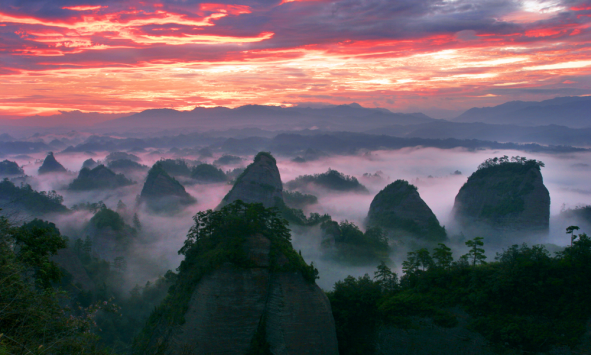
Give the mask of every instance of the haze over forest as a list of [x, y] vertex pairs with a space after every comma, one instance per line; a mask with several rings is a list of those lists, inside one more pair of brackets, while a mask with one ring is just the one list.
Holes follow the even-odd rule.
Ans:
[[591, 98], [589, 48], [591, 2], [578, 0], [476, 1], [244, 0], [207, 3], [200, 1], [7, 1], [0, 3], [0, 339], [0, 354], [257, 354], [272, 355], [445, 354], [591, 354], [591, 243]]

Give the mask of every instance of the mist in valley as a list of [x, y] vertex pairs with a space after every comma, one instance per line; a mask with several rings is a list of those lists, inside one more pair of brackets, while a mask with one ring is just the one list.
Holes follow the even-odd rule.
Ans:
[[[543, 161], [547, 165], [541, 171], [551, 197], [551, 219], [549, 236], [535, 237], [536, 243], [564, 246], [570, 242], [564, 231], [566, 227], [578, 222], [559, 217], [561, 211], [588, 204], [591, 193], [588, 187], [590, 153], [547, 154], [525, 153], [518, 151], [417, 148], [369, 151], [354, 155], [331, 155], [304, 163], [292, 161], [292, 157], [276, 155], [278, 167], [284, 184], [302, 175], [320, 174], [332, 169], [357, 178], [370, 193], [338, 192], [311, 186], [309, 192], [318, 197], [318, 203], [304, 208], [305, 213], [329, 214], [336, 221], [349, 220], [364, 230], [370, 204], [375, 195], [388, 184], [400, 179], [406, 180], [418, 187], [419, 194], [447, 230], [449, 239], [446, 244], [452, 248], [456, 259], [467, 251], [464, 241], [477, 235], [467, 235], [459, 238], [461, 231], [455, 227], [451, 214], [456, 194], [480, 163], [490, 157], [525, 155], [529, 158]], [[15, 159], [24, 169], [27, 175], [26, 182], [39, 191], [55, 190], [64, 197], [64, 205], [71, 207], [78, 204], [102, 201], [109, 208], [115, 211], [120, 200], [126, 207], [125, 221], [131, 225], [131, 217], [136, 212], [141, 226], [126, 257], [127, 265], [125, 291], [136, 285], [155, 280], [169, 270], [175, 270], [183, 258], [178, 253], [193, 222], [192, 218], [197, 212], [215, 208], [231, 187], [231, 183], [198, 184], [190, 178], [176, 177], [198, 202], [174, 214], [157, 214], [137, 201], [148, 171], [124, 172], [125, 176], [135, 181], [133, 185], [110, 190], [71, 191], [66, 188], [76, 176], [85, 160], [92, 157], [96, 161], [104, 160], [108, 152], [92, 154], [56, 154], [56, 158], [70, 173], [36, 175], [44, 154], [31, 154], [31, 158], [40, 160]], [[330, 290], [335, 282], [349, 276], [372, 275], [379, 261], [362, 265], [352, 265], [327, 258], [321, 245], [322, 233], [319, 227], [292, 227], [292, 243], [308, 263], [313, 262], [318, 269], [320, 278], [317, 282], [323, 289]], [[85, 227], [94, 214], [87, 211], [76, 211], [65, 215], [47, 215], [46, 219], [56, 223], [61, 232], [72, 240], [85, 238]], [[389, 266], [400, 274], [402, 261], [406, 259], [406, 253], [422, 245], [391, 240], [392, 249]], [[141, 159], [141, 164], [149, 167], [162, 158], [177, 158], [170, 154], [150, 154], [151, 150], [134, 154]], [[185, 159], [211, 163], [222, 155], [217, 152], [213, 157], [185, 156]], [[243, 156], [243, 163], [220, 167], [225, 171], [248, 165], [254, 156]], [[490, 261], [499, 249], [485, 246]]]

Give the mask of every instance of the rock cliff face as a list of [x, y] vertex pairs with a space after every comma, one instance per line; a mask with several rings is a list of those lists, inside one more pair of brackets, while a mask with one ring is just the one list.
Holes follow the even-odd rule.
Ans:
[[168, 174], [162, 167], [160, 163], [156, 163], [150, 170], [140, 195], [142, 200], [148, 203], [148, 206], [155, 210], [164, 211], [170, 211], [175, 210], [182, 206], [195, 203], [196, 199], [189, 195], [182, 184]]
[[370, 206], [367, 221], [368, 226], [377, 226], [394, 233], [395, 236], [408, 236], [419, 239], [436, 242], [445, 240], [447, 236], [445, 230], [440, 224], [433, 212], [422, 199], [419, 194], [416, 187], [403, 180], [398, 180], [387, 186], [375, 196]]
[[41, 174], [51, 173], [58, 172], [67, 172], [67, 171], [55, 158], [52, 152], [49, 152], [43, 163], [39, 169], [38, 168], [38, 173]]
[[[306, 281], [300, 272], [274, 272], [270, 268], [272, 262], [270, 257], [271, 247], [270, 240], [259, 234], [246, 239], [244, 246], [252, 267], [245, 269], [228, 262], [202, 279], [195, 287], [184, 315], [185, 323], [168, 331], [164, 326], [151, 337], [151, 345], [145, 353], [174, 355], [189, 354], [246, 354], [251, 347], [255, 338], [265, 339], [271, 353], [276, 355], [325, 354], [338, 355], [338, 350], [335, 326], [330, 304], [326, 296], [315, 283]], [[277, 258], [278, 266], [286, 266], [290, 261], [281, 254]]]
[[266, 207], [273, 207], [275, 204], [275, 198], [283, 199], [282, 195], [283, 187], [275, 159], [269, 153], [261, 152], [257, 154], [254, 160], [238, 178], [232, 189], [223, 199], [219, 207], [224, 206], [238, 200], [248, 203], [262, 203]]
[[133, 184], [135, 183], [128, 179], [122, 174], [116, 174], [108, 168], [103, 165], [99, 165], [93, 169], [84, 168], [79, 172], [79, 176], [69, 185], [69, 190], [84, 190], [107, 189], [112, 189]]
[[515, 233], [530, 232], [547, 234], [549, 226], [550, 204], [550, 195], [544, 184], [540, 169], [541, 163], [534, 160], [517, 162], [505, 162], [500, 164], [487, 166], [483, 165], [469, 177], [467, 182], [463, 185], [455, 199], [453, 214], [463, 233], [467, 235], [476, 233], [485, 237], [490, 241], [496, 240], [501, 241], [504, 236], [509, 236]]

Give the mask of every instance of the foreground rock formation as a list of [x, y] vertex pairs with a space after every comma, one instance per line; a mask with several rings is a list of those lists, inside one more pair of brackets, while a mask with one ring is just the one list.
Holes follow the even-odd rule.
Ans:
[[[325, 294], [314, 282], [315, 274], [313, 267], [306, 265], [301, 256], [294, 251], [288, 239], [275, 233], [257, 232], [247, 236], [246, 226], [259, 216], [256, 205], [247, 206], [248, 212], [226, 209], [244, 206], [240, 201], [214, 212], [215, 218], [204, 219], [205, 223], [219, 223], [209, 237], [203, 236], [193, 249], [186, 251], [186, 258], [181, 265], [177, 283], [171, 287], [167, 299], [151, 316], [143, 332], [137, 339], [135, 346], [135, 354], [165, 354], [170, 355], [193, 354], [264, 354], [287, 355], [314, 354], [338, 355], [338, 350], [335, 326], [329, 301]], [[229, 228], [228, 224], [236, 224], [235, 233], [216, 235], [216, 230]], [[282, 223], [280, 218], [268, 222], [272, 227]], [[235, 245], [234, 251], [229, 252], [229, 245]], [[236, 219], [248, 220], [244, 225]], [[216, 238], [207, 241], [202, 238]]]
[[265, 152], [261, 152], [256, 155], [253, 163], [249, 165], [243, 173], [238, 177], [236, 182], [231, 190], [223, 199], [220, 207], [224, 206], [238, 200], [248, 203], [256, 202], [261, 203], [266, 207], [274, 207], [276, 198], [283, 199], [282, 193], [283, 189], [279, 171], [277, 167], [275, 158], [270, 154]]
[[380, 227], [389, 231], [396, 236], [406, 236], [427, 241], [437, 242], [445, 240], [447, 236], [445, 229], [440, 224], [436, 217], [432, 211], [422, 199], [419, 194], [416, 187], [403, 180], [398, 180], [387, 186], [375, 196], [370, 206], [367, 221], [367, 225]]
[[38, 172], [41, 176], [41, 174], [52, 173], [64, 173], [68, 171], [54, 158], [53, 152], [49, 152], [40, 168], [39, 167]]
[[548, 190], [544, 185], [540, 167], [545, 166], [540, 162], [518, 157], [513, 157], [511, 162], [507, 157], [488, 160], [479, 166], [478, 170], [469, 177], [467, 182], [463, 185], [455, 199], [453, 214], [460, 229], [466, 235], [481, 235], [489, 241], [502, 242], [507, 236], [512, 238], [518, 235], [523, 239], [529, 235], [547, 234], [549, 227], [550, 205], [550, 198]]
[[196, 199], [187, 193], [183, 185], [179, 183], [176, 179], [170, 176], [163, 168], [160, 163], [156, 163], [150, 170], [140, 195], [141, 199], [146, 202], [151, 209], [158, 211], [173, 211], [177, 210], [183, 206], [196, 203]]

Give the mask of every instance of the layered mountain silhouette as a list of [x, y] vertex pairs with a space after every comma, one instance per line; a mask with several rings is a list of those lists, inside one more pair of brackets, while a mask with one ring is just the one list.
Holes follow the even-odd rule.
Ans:
[[586, 128], [591, 127], [591, 122], [589, 112], [591, 112], [591, 97], [559, 97], [552, 99], [538, 102], [534, 101], [512, 101], [496, 106], [491, 107], [473, 108], [465, 112], [453, 120], [456, 122], [482, 122], [494, 124], [511, 124], [525, 126], [533, 126], [554, 124], [558, 124], [575, 128]]
[[198, 201], [186, 192], [184, 186], [166, 172], [159, 161], [150, 170], [141, 192], [141, 198], [152, 210], [162, 212], [175, 212], [184, 206], [192, 204]]
[[398, 180], [387, 186], [376, 195], [371, 203], [366, 223], [370, 226], [380, 227], [392, 232], [397, 236], [404, 236], [432, 242], [439, 242], [444, 241], [447, 237], [446, 231], [441, 225], [432, 211], [420, 196], [416, 187], [403, 180]]
[[49, 152], [40, 168], [39, 167], [38, 172], [41, 176], [41, 174], [54, 173], [64, 173], [68, 171], [54, 158], [53, 152]]
[[283, 187], [275, 158], [270, 154], [265, 152], [261, 152], [256, 155], [253, 163], [249, 165], [243, 173], [237, 178], [236, 182], [231, 190], [223, 199], [220, 207], [224, 206], [238, 200], [248, 203], [261, 203], [266, 207], [271, 207], [275, 206], [275, 199], [284, 200], [282, 195]]

